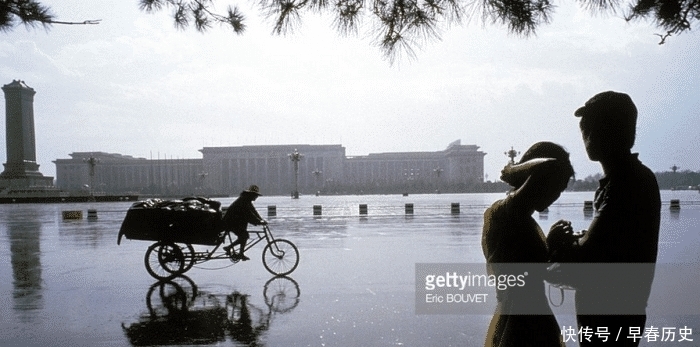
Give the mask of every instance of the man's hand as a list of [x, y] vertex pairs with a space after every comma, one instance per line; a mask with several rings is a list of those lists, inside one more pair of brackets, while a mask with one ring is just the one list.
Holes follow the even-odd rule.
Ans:
[[550, 251], [553, 251], [565, 244], [573, 242], [578, 236], [574, 235], [573, 228], [570, 221], [563, 220], [559, 220], [551, 226], [550, 230], [547, 236], [547, 245]]

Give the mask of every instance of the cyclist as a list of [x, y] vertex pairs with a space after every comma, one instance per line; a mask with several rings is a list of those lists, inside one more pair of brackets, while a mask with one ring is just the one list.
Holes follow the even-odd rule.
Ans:
[[[249, 237], [247, 226], [249, 223], [255, 225], [266, 225], [267, 221], [260, 216], [252, 203], [260, 196], [258, 185], [251, 185], [248, 189], [241, 192], [239, 196], [229, 207], [223, 218], [224, 225], [227, 230], [233, 231], [237, 238], [234, 242], [223, 248], [227, 253], [244, 261], [249, 260], [244, 254], [246, 244]], [[234, 250], [234, 245], [240, 245], [240, 251], [237, 255]]]

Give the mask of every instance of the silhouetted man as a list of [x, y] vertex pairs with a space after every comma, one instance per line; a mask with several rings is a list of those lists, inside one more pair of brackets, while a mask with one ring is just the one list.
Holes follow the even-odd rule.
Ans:
[[[260, 194], [258, 185], [251, 185], [248, 189], [241, 192], [239, 196], [229, 207], [223, 219], [226, 230], [232, 230], [237, 238], [231, 245], [224, 247], [225, 251], [240, 259], [245, 261], [250, 259], [244, 253], [246, 243], [249, 237], [247, 226], [249, 223], [255, 225], [264, 225], [268, 223], [258, 213], [253, 204]], [[240, 252], [236, 255], [233, 249], [235, 245], [240, 245]]]
[[604, 175], [595, 194], [596, 214], [587, 231], [580, 238], [572, 234], [570, 224], [556, 223], [549, 232], [548, 239], [553, 261], [565, 263], [588, 263], [570, 274], [577, 278], [575, 302], [579, 329], [590, 334], [588, 339], [579, 337], [581, 346], [637, 346], [645, 330], [647, 300], [650, 292], [657, 255], [660, 215], [660, 194], [655, 176], [631, 151], [635, 138], [637, 110], [628, 94], [608, 91], [594, 96], [575, 112], [575, 116], [580, 118], [580, 128], [587, 154], [591, 160], [600, 162]]

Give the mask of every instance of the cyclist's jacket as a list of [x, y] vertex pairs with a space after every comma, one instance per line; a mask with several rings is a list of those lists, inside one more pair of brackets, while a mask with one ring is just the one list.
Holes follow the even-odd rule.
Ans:
[[262, 223], [263, 219], [256, 210], [252, 202], [252, 194], [247, 192], [242, 192], [240, 196], [231, 204], [223, 218], [224, 225], [226, 230], [241, 231], [247, 231], [247, 224], [259, 225]]

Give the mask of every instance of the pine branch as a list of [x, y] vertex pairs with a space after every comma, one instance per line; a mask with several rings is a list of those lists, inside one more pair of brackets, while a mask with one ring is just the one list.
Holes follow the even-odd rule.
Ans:
[[72, 25], [95, 25], [100, 23], [102, 19], [98, 19], [96, 20], [87, 20], [80, 22], [71, 22], [61, 21], [51, 20], [46, 22], [46, 23], [51, 24]]

